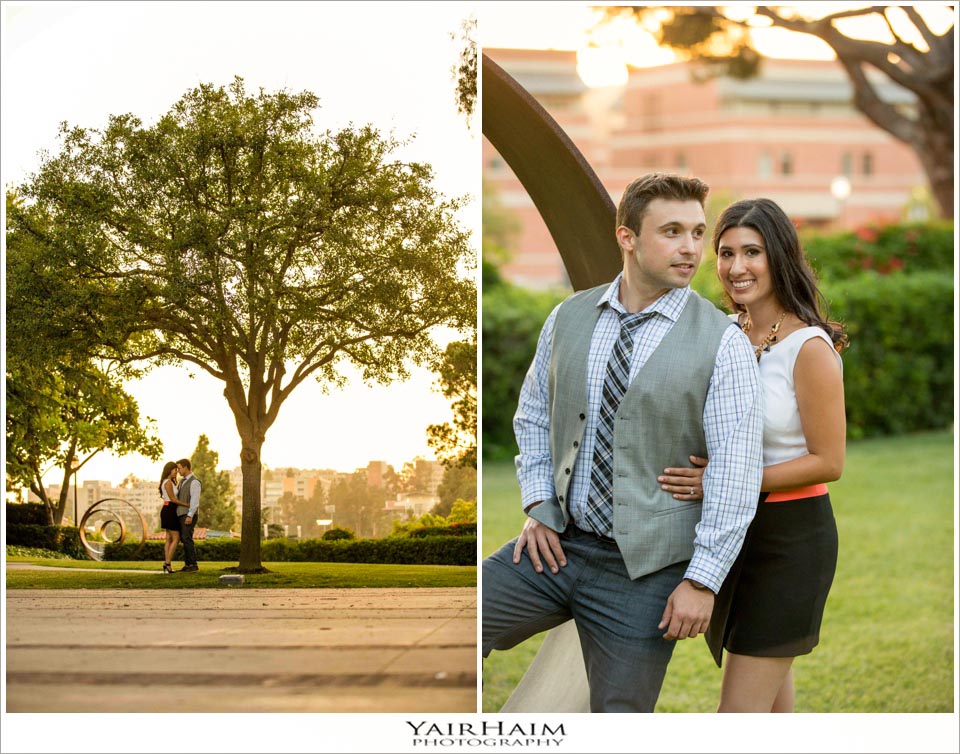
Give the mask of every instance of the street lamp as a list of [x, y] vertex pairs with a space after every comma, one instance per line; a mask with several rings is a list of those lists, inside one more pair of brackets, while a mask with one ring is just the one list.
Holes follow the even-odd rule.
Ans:
[[831, 194], [838, 203], [838, 209], [837, 220], [838, 224], [842, 224], [845, 204], [851, 193], [852, 187], [849, 179], [843, 174], [832, 179], [830, 186], [830, 190]]
[[77, 496], [77, 472], [80, 466], [80, 462], [78, 456], [74, 455], [71, 460], [71, 467], [74, 478], [73, 490], [74, 494], [74, 524], [78, 529], [79, 527]]

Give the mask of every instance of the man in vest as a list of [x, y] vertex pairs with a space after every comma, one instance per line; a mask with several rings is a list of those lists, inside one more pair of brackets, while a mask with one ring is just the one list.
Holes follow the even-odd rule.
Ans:
[[[526, 521], [520, 535], [483, 562], [483, 653], [507, 648], [572, 618], [576, 622], [590, 686], [590, 707], [593, 712], [653, 712], [676, 640], [695, 637], [707, 629], [715, 596], [737, 555], [756, 509], [762, 473], [762, 407], [756, 358], [747, 338], [725, 315], [688, 288], [701, 259], [705, 229], [704, 202], [709, 189], [700, 179], [653, 173], [635, 180], [625, 191], [618, 208], [616, 234], [624, 267], [613, 283], [577, 293], [556, 307], [543, 326], [534, 360], [522, 387], [514, 424], [519, 450], [516, 463]], [[689, 466], [690, 454], [710, 458], [701, 489], [677, 496], [662, 490], [658, 478], [666, 467]]]
[[180, 524], [181, 537], [184, 553], [184, 566], [181, 572], [199, 571], [193, 537], [199, 505], [202, 485], [200, 480], [192, 474], [190, 459], [182, 459], [177, 462], [178, 472], [182, 478], [177, 490], [177, 498], [188, 505], [178, 505], [177, 512]]

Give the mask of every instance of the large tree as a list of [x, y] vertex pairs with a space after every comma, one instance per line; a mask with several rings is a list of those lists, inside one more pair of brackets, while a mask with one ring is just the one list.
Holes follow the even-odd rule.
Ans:
[[[5, 385], [6, 480], [8, 489], [27, 488], [44, 504], [49, 524], [62, 524], [73, 476], [103, 449], [119, 454], [139, 452], [156, 461], [163, 447], [154, 433], [153, 421], [141, 417], [137, 403], [123, 388], [123, 379], [136, 373], [93, 358], [100, 341], [94, 330], [82, 326], [86, 295], [68, 270], [55, 270], [45, 255], [46, 247], [23, 218], [23, 203], [8, 193], [5, 266], [6, 308]], [[56, 469], [61, 479], [59, 495], [53, 500], [47, 494], [44, 478]], [[35, 227], [44, 235], [51, 227], [35, 214]], [[45, 310], [57, 311], [54, 326], [42, 316]]]
[[[96, 293], [98, 319], [125, 323], [122, 336], [104, 337], [103, 354], [130, 362], [186, 363], [220, 379], [241, 440], [242, 504], [240, 572], [260, 571], [261, 449], [284, 401], [309, 377], [336, 387], [345, 383], [340, 367], [351, 363], [365, 381], [385, 382], [407, 376], [409, 363], [428, 364], [437, 354], [431, 334], [436, 326], [467, 327], [475, 320], [476, 291], [469, 274], [474, 262], [467, 235], [454, 216], [464, 201], [442, 197], [433, 187], [429, 165], [391, 159], [398, 144], [369, 125], [316, 134], [312, 116], [319, 99], [309, 92], [247, 94], [239, 77], [228, 88], [204, 84], [190, 91], [151, 127], [130, 114], [111, 116], [103, 129], [62, 126], [60, 151], [45, 158], [38, 172], [19, 190], [35, 210], [53, 219], [53, 230], [44, 238], [54, 256]], [[319, 431], [336, 433], [317, 416]]]
[[200, 434], [196, 448], [190, 456], [192, 471], [202, 484], [201, 507], [199, 511], [199, 519], [206, 528], [230, 532], [236, 527], [238, 517], [234, 501], [235, 491], [228, 472], [217, 469], [220, 454], [210, 448], [209, 439], [205, 434]]
[[[606, 11], [610, 16], [629, 11], [654, 30], [658, 43], [674, 48], [707, 65], [713, 72], [745, 77], [755, 74], [762, 60], [752, 43], [749, 32], [758, 17], [763, 23], [819, 38], [831, 47], [853, 86], [853, 104], [877, 126], [911, 147], [921, 162], [943, 217], [952, 217], [954, 206], [953, 169], [955, 116], [954, 105], [954, 25], [942, 34], [935, 33], [915, 6], [867, 6], [821, 15], [810, 2], [801, 9], [788, 6], [752, 6], [756, 17], [731, 19], [728, 6], [623, 6]], [[837, 22], [875, 15], [884, 19], [891, 41], [859, 39], [842, 32]], [[886, 100], [868, 75], [873, 70], [915, 95], [915, 107], [908, 110]]]

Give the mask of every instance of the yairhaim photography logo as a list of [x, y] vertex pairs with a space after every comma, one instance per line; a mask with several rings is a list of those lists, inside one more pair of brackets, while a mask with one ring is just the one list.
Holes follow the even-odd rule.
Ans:
[[479, 723], [465, 722], [438, 723], [405, 721], [413, 733], [413, 745], [417, 747], [470, 748], [491, 747], [534, 747], [539, 748], [560, 747], [566, 736], [563, 722], [553, 726], [546, 723], [506, 723], [502, 721], [484, 721]]

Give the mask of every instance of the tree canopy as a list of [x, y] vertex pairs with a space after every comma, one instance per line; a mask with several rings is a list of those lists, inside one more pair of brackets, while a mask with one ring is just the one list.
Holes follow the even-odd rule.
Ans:
[[[705, 66], [705, 72], [745, 78], [756, 74], [763, 60], [751, 41], [750, 31], [757, 22], [820, 38], [832, 49], [852, 84], [854, 105], [877, 126], [913, 148], [928, 177], [930, 187], [944, 217], [952, 217], [954, 202], [953, 180], [954, 130], [954, 26], [939, 34], [934, 32], [922, 13], [914, 6], [867, 6], [821, 15], [807, 3], [803, 10], [792, 6], [752, 6], [754, 12], [749, 18], [733, 17], [727, 6], [620, 6], [604, 11], [609, 17], [628, 12], [652, 29], [659, 44], [673, 48]], [[891, 40], [887, 41], [864, 40], [842, 32], [837, 22], [877, 15], [883, 19]], [[915, 106], [908, 109], [886, 100], [870, 74], [875, 71], [915, 96]]]
[[[407, 376], [409, 364], [430, 364], [438, 352], [431, 335], [435, 327], [469, 328], [475, 320], [476, 288], [468, 276], [474, 265], [472, 249], [455, 216], [466, 200], [444, 198], [433, 187], [429, 165], [390, 159], [399, 142], [369, 125], [315, 133], [312, 117], [320, 102], [311, 92], [248, 93], [239, 77], [227, 88], [205, 83], [191, 90], [152, 126], [131, 114], [110, 116], [104, 129], [62, 126], [60, 148], [19, 191], [29, 203], [22, 215], [49, 251], [50, 262], [70, 272], [96, 302], [91, 319], [99, 331], [102, 356], [130, 363], [143, 361], [192, 365], [221, 380], [240, 435], [243, 479], [240, 571], [260, 569], [260, 451], [285, 399], [309, 377], [334, 388], [346, 382], [340, 367], [350, 363], [366, 381], [386, 382]], [[336, 433], [317, 416], [318, 431]]]
[[[45, 505], [49, 524], [62, 523], [70, 486], [70, 477], [103, 449], [119, 453], [138, 452], [157, 460], [162, 449], [151, 420], [141, 417], [137, 403], [123, 388], [122, 380], [135, 372], [95, 358], [99, 343], [95, 330], [84, 326], [86, 301], [81, 287], [69, 294], [74, 281], [70, 270], [57, 269], [45, 256], [45, 246], [23, 218], [23, 205], [14, 195], [8, 194], [5, 272], [7, 333], [5, 348], [5, 395], [6, 467], [8, 488], [28, 488]], [[61, 470], [60, 494], [55, 501], [48, 497], [43, 478], [55, 468]], [[37, 222], [42, 234], [49, 231], [49, 224]], [[52, 311], [55, 316], [44, 319], [43, 312]]]

